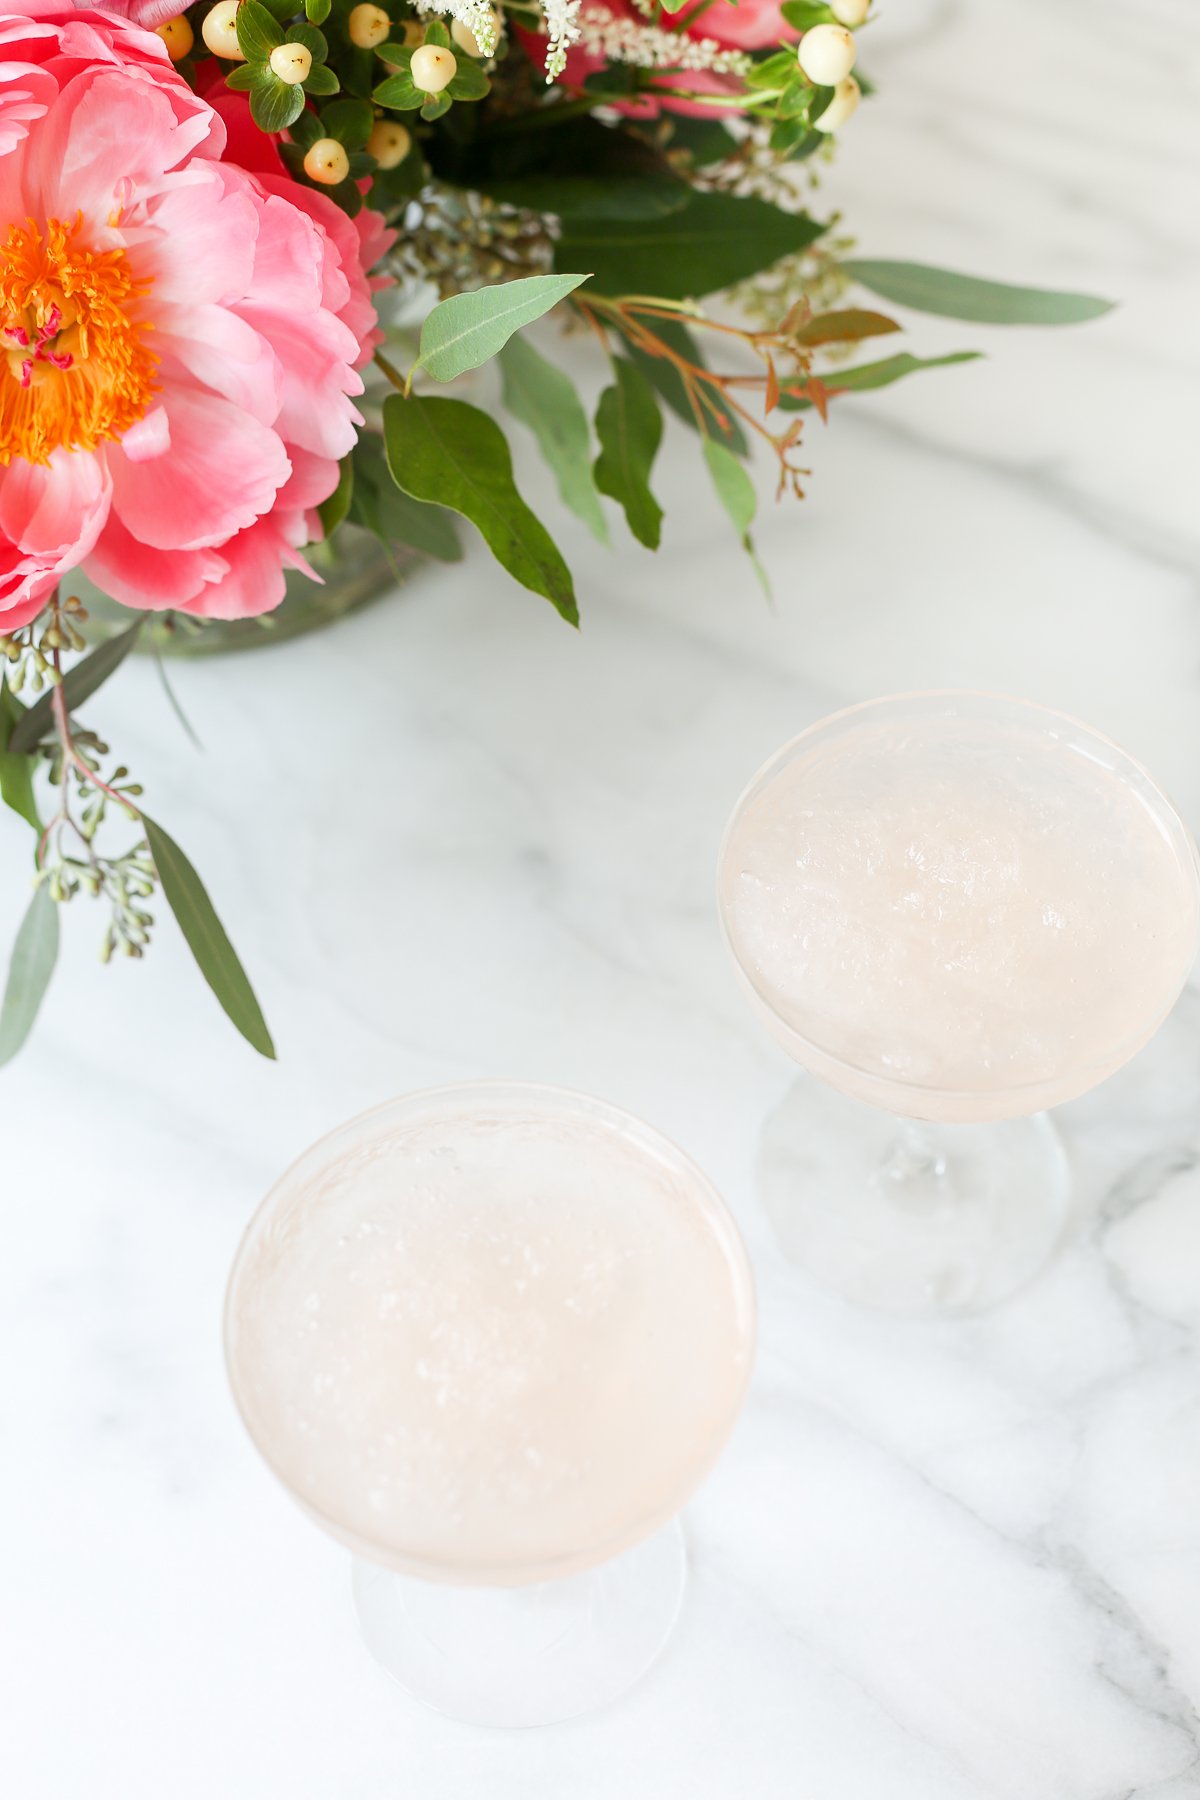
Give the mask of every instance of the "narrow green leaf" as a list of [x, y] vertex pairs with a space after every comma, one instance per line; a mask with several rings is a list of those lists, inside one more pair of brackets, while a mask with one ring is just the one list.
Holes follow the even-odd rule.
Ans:
[[727, 447], [715, 439], [706, 437], [703, 446], [705, 459], [717, 496], [730, 519], [760, 583], [769, 599], [770, 589], [766, 574], [756, 554], [750, 533], [757, 509], [757, 495], [751, 479], [743, 465]]
[[534, 276], [455, 295], [435, 306], [422, 325], [417, 365], [424, 368], [435, 381], [448, 382], [489, 360], [503, 348], [513, 333], [542, 316], [588, 278], [583, 274]]
[[60, 930], [57, 904], [50, 897], [48, 884], [43, 882], [36, 890], [19, 929], [11, 958], [7, 983], [0, 1011], [0, 1067], [13, 1059], [28, 1037], [49, 985], [58, 954]]
[[142, 818], [148, 845], [164, 893], [202, 974], [227, 1015], [244, 1038], [263, 1056], [274, 1060], [276, 1052], [254, 992], [197, 873], [180, 848], [161, 827], [143, 813]]
[[551, 213], [564, 220], [640, 220], [661, 218], [680, 211], [687, 203], [691, 191], [686, 183], [668, 172], [654, 172], [623, 177], [602, 173], [592, 176], [539, 171], [512, 178], [489, 176], [484, 190], [489, 196], [507, 204], [542, 213]]
[[0, 674], [0, 798], [12, 810], [27, 821], [36, 832], [40, 833], [41, 825], [33, 789], [33, 777], [37, 762], [33, 756], [9, 753], [8, 746], [12, 731], [25, 713], [25, 708], [10, 691], [4, 678]]
[[1064, 325], [1085, 322], [1102, 316], [1113, 309], [1113, 302], [1087, 295], [1019, 287], [909, 262], [853, 258], [841, 264], [847, 274], [893, 303], [927, 313], [980, 323], [1006, 325]]
[[858, 308], [847, 308], [816, 315], [793, 334], [794, 341], [808, 347], [847, 343], [898, 332], [901, 328], [895, 320], [876, 312]]
[[[914, 373], [929, 369], [951, 366], [980, 359], [982, 353], [972, 351], [953, 353], [926, 359], [903, 353], [873, 363], [827, 371], [819, 377], [830, 394], [869, 391], [886, 387]], [[807, 399], [785, 394], [779, 400], [780, 409], [786, 411], [807, 411], [813, 403]]]
[[662, 435], [662, 419], [656, 394], [639, 370], [623, 357], [614, 359], [615, 384], [602, 393], [596, 415], [596, 430], [601, 449], [593, 470], [596, 487], [622, 505], [631, 533], [649, 549], [658, 548], [663, 513], [649, 489], [649, 476]]
[[554, 475], [564, 504], [586, 524], [600, 543], [609, 543], [608, 528], [592, 476], [590, 431], [586, 412], [571, 379], [558, 367], [543, 357], [521, 336], [513, 336], [500, 352], [504, 406], [534, 433], [542, 455]]
[[740, 197], [721, 192], [694, 191], [684, 206], [664, 219], [566, 221], [554, 252], [558, 269], [591, 269], [596, 290], [605, 294], [650, 293], [672, 299], [696, 297], [730, 287], [817, 240], [825, 228], [805, 215], [788, 212], [756, 197]]
[[502, 431], [488, 415], [464, 402], [438, 397], [390, 395], [383, 407], [385, 443], [388, 464], [396, 484], [413, 498], [445, 506], [474, 522], [500, 563], [525, 587], [548, 598], [570, 623], [579, 622], [571, 575], [551, 537], [520, 496], [513, 481], [510, 452]]
[[[72, 711], [95, 692], [117, 669], [134, 646], [144, 621], [140, 616], [125, 631], [103, 643], [69, 671], [63, 683], [68, 710]], [[40, 743], [52, 726], [52, 693], [46, 692], [36, 701], [14, 726], [8, 745], [10, 752], [21, 754], [30, 752]]]
[[270, 11], [257, 0], [240, 0], [236, 16], [236, 30], [239, 45], [245, 57], [250, 61], [262, 62], [269, 58], [271, 51], [284, 41], [284, 34], [279, 24]]

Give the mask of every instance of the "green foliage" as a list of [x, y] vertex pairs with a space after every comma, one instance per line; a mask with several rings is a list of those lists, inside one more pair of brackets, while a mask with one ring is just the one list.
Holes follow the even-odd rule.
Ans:
[[588, 278], [584, 274], [534, 276], [455, 295], [435, 306], [423, 322], [416, 366], [421, 367], [436, 381], [447, 382], [495, 357], [514, 333], [542, 316]]
[[0, 797], [7, 806], [25, 820], [35, 831], [40, 832], [41, 825], [33, 789], [33, 776], [36, 765], [33, 755], [10, 752], [8, 747], [12, 731], [24, 714], [25, 708], [10, 691], [4, 678], [0, 674]]
[[28, 1038], [49, 985], [57, 959], [60, 935], [58, 910], [44, 881], [37, 886], [18, 932], [11, 959], [5, 992], [0, 1008], [0, 1067], [12, 1060]]
[[1067, 325], [1090, 321], [1111, 311], [1114, 303], [1090, 295], [1022, 287], [968, 276], [921, 264], [887, 260], [852, 258], [841, 265], [846, 273], [890, 302], [924, 312], [983, 324], [1010, 325]]
[[784, 19], [793, 29], [803, 32], [821, 23], [833, 22], [835, 17], [830, 6], [819, 0], [783, 0], [780, 10]]
[[703, 448], [705, 460], [716, 493], [731, 522], [765, 592], [770, 593], [767, 577], [755, 552], [750, 532], [757, 510], [757, 497], [751, 478], [743, 466], [728, 448], [714, 439], [705, 437]]
[[[869, 391], [886, 387], [914, 373], [979, 360], [981, 352], [965, 351], [924, 359], [904, 353], [869, 364], [827, 371], [819, 377], [828, 394]], [[780, 409], [786, 411], [807, 411], [813, 405], [809, 399], [783, 394], [778, 402]]]
[[[633, 341], [626, 339], [626, 352], [671, 410], [693, 430], [697, 429], [697, 418], [678, 368], [666, 357], [653, 355]], [[655, 338], [696, 367], [705, 368], [705, 359], [699, 345], [682, 320], [655, 319], [652, 324]], [[736, 417], [723, 403], [719, 395], [709, 388], [707, 396], [713, 420], [713, 429], [724, 429], [721, 441], [738, 455], [746, 455], [748, 448], [743, 431]]]
[[381, 440], [374, 432], [363, 432], [353, 453], [355, 472], [354, 487], [349, 516], [353, 522], [370, 531], [391, 550], [411, 549], [440, 561], [453, 563], [461, 560], [463, 552], [454, 515], [441, 506], [419, 502], [398, 488], [390, 474]]
[[250, 101], [252, 117], [260, 129], [269, 133], [279, 132], [291, 125], [304, 109], [304, 90], [302, 86], [282, 81], [266, 66], [258, 72], [250, 88]]
[[257, 0], [240, 0], [236, 16], [236, 29], [239, 46], [247, 60], [252, 63], [263, 61], [269, 57], [272, 50], [284, 42], [284, 33], [279, 23], [268, 9]]
[[628, 359], [614, 358], [615, 383], [601, 394], [595, 421], [600, 450], [594, 469], [595, 486], [622, 505], [631, 533], [647, 548], [657, 549], [660, 539], [662, 512], [650, 489], [649, 478], [662, 436], [662, 418], [656, 394], [639, 370]]
[[333, 137], [349, 151], [359, 151], [364, 147], [374, 122], [374, 111], [368, 101], [348, 97], [336, 100], [321, 109], [319, 125], [311, 127], [315, 134], [311, 141], [316, 141], [316, 135]]
[[525, 587], [548, 598], [568, 622], [579, 623], [571, 575], [551, 537], [522, 499], [514, 484], [509, 448], [501, 430], [487, 414], [463, 402], [444, 398], [395, 395], [384, 401], [384, 434], [388, 465], [397, 486], [413, 498], [446, 506], [468, 518], [481, 532], [498, 561]]
[[563, 504], [586, 524], [600, 543], [608, 544], [609, 532], [592, 475], [590, 430], [586, 412], [572, 381], [562, 370], [539, 354], [522, 336], [513, 336], [500, 353], [504, 406], [534, 433], [543, 458], [554, 475]]
[[354, 461], [352, 451], [340, 462], [338, 483], [332, 494], [319, 505], [317, 509], [325, 538], [329, 539], [349, 513], [354, 487]]
[[[96, 691], [115, 671], [133, 648], [144, 621], [139, 616], [126, 630], [105, 642], [70, 670], [64, 678], [64, 690], [68, 711], [74, 710]], [[8, 742], [8, 751], [20, 754], [34, 750], [52, 728], [52, 695], [48, 692], [41, 696], [15, 724]]]
[[226, 1014], [244, 1038], [263, 1056], [274, 1060], [276, 1052], [264, 1018], [247, 977], [197, 873], [185, 855], [164, 830], [143, 813], [142, 817], [151, 856], [163, 891], [200, 970]]
[[692, 192], [683, 208], [662, 219], [615, 221], [567, 221], [555, 249], [555, 263], [559, 269], [590, 268], [595, 289], [603, 294], [652, 294], [671, 299], [693, 298], [730, 287], [815, 242], [825, 228], [804, 214], [788, 213], [766, 201], [722, 192]]

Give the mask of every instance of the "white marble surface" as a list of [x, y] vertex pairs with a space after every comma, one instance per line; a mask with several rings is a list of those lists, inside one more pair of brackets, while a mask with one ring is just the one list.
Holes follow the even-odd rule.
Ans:
[[[198, 756], [178, 731], [148, 666], [127, 667], [96, 710], [206, 877], [257, 982], [283, 1054], [268, 1068], [234, 1039], [168, 928], [145, 967], [101, 970], [83, 903], [35, 1044], [3, 1077], [6, 1254], [0, 1267], [0, 1791], [13, 1800], [1002, 1800], [1193, 1800], [1200, 1795], [1200, 1005], [1194, 995], [1140, 1062], [1066, 1117], [1079, 1195], [1068, 1244], [1050, 1272], [1002, 1311], [966, 1325], [916, 1326], [851, 1313], [779, 1263], [751, 1192], [755, 1132], [791, 1073], [742, 1008], [716, 936], [711, 898], [713, 848], [744, 775], [780, 740], [837, 703], [908, 685], [976, 683], [1056, 702], [1105, 728], [1151, 764], [1200, 826], [1200, 635], [1195, 440], [1200, 302], [1200, 19], [1193, 1], [890, 0], [870, 61], [887, 94], [861, 113], [828, 186], [868, 249], [1110, 292], [1122, 311], [1080, 332], [1004, 334], [916, 321], [913, 347], [983, 346], [992, 360], [849, 405], [811, 439], [814, 476], [804, 509], [772, 513], [759, 535], [779, 596], [766, 610], [682, 454], [662, 482], [674, 498], [664, 555], [599, 554], [570, 532], [586, 623], [578, 638], [477, 555], [324, 639], [177, 673], [178, 689], [208, 748]], [[762, 1290], [762, 1352], [743, 1426], [686, 1518], [695, 1578], [671, 1654], [619, 1709], [535, 1735], [471, 1732], [409, 1706], [370, 1662], [355, 1635], [343, 1557], [277, 1491], [241, 1434], [223, 1383], [218, 1328], [223, 1280], [244, 1219], [273, 1174], [319, 1130], [395, 1090], [484, 1073], [539, 1077], [594, 1090], [655, 1120], [713, 1172], [743, 1223]], [[0, 930], [9, 938], [24, 900], [11, 874], [0, 887]], [[0, 846], [10, 872], [25, 843], [6, 816]]]

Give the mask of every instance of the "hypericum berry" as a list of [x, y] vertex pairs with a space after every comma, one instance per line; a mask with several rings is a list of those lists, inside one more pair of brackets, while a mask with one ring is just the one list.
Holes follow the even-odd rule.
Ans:
[[411, 134], [405, 126], [393, 120], [378, 119], [372, 129], [364, 148], [374, 159], [381, 170], [392, 170], [407, 158], [412, 145]]
[[194, 31], [187, 17], [181, 14], [158, 25], [156, 30], [165, 43], [171, 62], [177, 63], [185, 58], [194, 46]]
[[492, 49], [487, 51], [482, 48], [474, 31], [459, 19], [452, 19], [450, 26], [450, 30], [453, 41], [471, 57], [478, 58], [492, 55], [499, 36], [500, 23], [498, 14], [494, 8], [488, 7], [492, 29]]
[[348, 19], [348, 30], [352, 43], [359, 48], [372, 49], [387, 40], [391, 33], [391, 21], [388, 14], [378, 5], [364, 3], [353, 6]]
[[305, 45], [298, 42], [286, 42], [272, 49], [269, 59], [270, 68], [278, 79], [289, 85], [300, 85], [307, 79], [312, 67], [312, 53]]
[[857, 51], [856, 40], [851, 32], [838, 25], [821, 24], [806, 32], [800, 41], [798, 59], [801, 69], [815, 85], [834, 87], [848, 76], [854, 65]]
[[349, 159], [345, 148], [338, 140], [326, 137], [315, 141], [304, 155], [303, 168], [310, 179], [322, 185], [336, 185], [345, 180], [349, 172]]
[[853, 76], [848, 76], [835, 85], [833, 98], [820, 117], [813, 121], [814, 129], [827, 133], [837, 130], [847, 121], [857, 107], [861, 98], [861, 91], [858, 83]]
[[411, 80], [420, 91], [432, 95], [440, 93], [452, 80], [457, 70], [457, 60], [448, 48], [425, 43], [413, 52], [410, 68]]
[[870, 8], [871, 0], [829, 0], [830, 8], [838, 22], [852, 29], [861, 26], [867, 18]]
[[236, 22], [239, 0], [219, 0], [205, 16], [202, 25], [202, 35], [204, 43], [213, 54], [226, 60], [242, 61], [246, 59], [238, 41]]

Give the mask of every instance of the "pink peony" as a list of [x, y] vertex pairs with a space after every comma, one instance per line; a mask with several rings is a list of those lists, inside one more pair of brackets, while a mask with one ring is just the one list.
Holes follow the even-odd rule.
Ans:
[[61, 575], [80, 563], [105, 591], [129, 605], [231, 618], [269, 610], [283, 598], [283, 565], [304, 567], [299, 549], [320, 534], [314, 508], [332, 492], [361, 420], [351, 398], [363, 389], [356, 369], [369, 355], [377, 325], [363, 259], [387, 246], [381, 220], [365, 212], [352, 223], [333, 204], [273, 171], [258, 175], [223, 158], [227, 133], [222, 114], [177, 76], [158, 37], [111, 13], [79, 10], [67, 0], [0, 0], [0, 524], [0, 630], [32, 619]]

